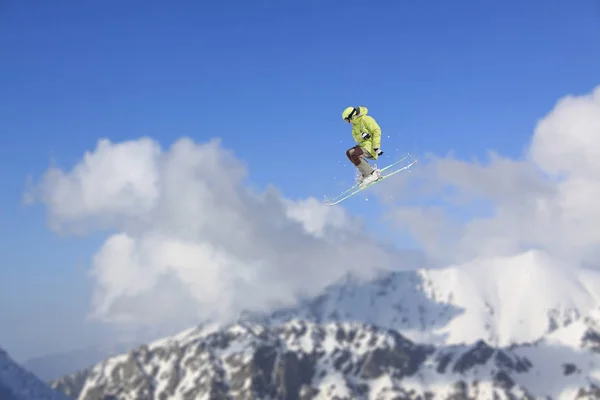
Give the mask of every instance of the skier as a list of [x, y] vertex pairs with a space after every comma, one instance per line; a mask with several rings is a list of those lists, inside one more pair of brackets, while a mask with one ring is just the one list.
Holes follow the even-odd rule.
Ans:
[[358, 170], [357, 182], [361, 188], [381, 178], [381, 171], [377, 169], [376, 164], [373, 168], [365, 159], [375, 160], [384, 153], [380, 150], [381, 134], [381, 129], [373, 117], [367, 115], [368, 109], [362, 105], [355, 107], [348, 107], [343, 111], [342, 116], [344, 120], [352, 125], [352, 135], [357, 145], [347, 150], [346, 154], [348, 158]]

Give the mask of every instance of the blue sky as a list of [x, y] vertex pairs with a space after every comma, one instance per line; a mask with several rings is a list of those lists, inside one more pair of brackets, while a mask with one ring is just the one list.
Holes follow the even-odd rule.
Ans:
[[[353, 145], [349, 126], [341, 120], [341, 110], [350, 105], [366, 105], [383, 129], [382, 149], [392, 157], [404, 151], [430, 152], [442, 155], [452, 151], [459, 158], [483, 157], [489, 149], [517, 158], [530, 138], [537, 119], [549, 111], [557, 99], [569, 93], [585, 93], [598, 83], [600, 67], [600, 7], [596, 1], [490, 2], [474, 1], [444, 2], [287, 2], [265, 1], [209, 2], [109, 1], [87, 2], [4, 2], [0, 10], [0, 133], [0, 176], [4, 187], [0, 194], [0, 252], [4, 255], [0, 271], [0, 315], [3, 327], [0, 333], [0, 344], [19, 359], [70, 347], [77, 347], [98, 339], [79, 322], [88, 308], [90, 283], [86, 278], [86, 264], [103, 239], [100, 235], [85, 239], [57, 236], [46, 227], [43, 207], [22, 207], [21, 199], [28, 175], [39, 177], [51, 162], [68, 169], [103, 136], [116, 142], [148, 135], [167, 146], [183, 135], [201, 142], [217, 136], [249, 166], [251, 180], [262, 188], [270, 182], [291, 198], [336, 194], [335, 179], [353, 177], [343, 152]], [[345, 204], [350, 212], [370, 218], [378, 211], [361, 196]], [[47, 336], [36, 330], [48, 329]]]

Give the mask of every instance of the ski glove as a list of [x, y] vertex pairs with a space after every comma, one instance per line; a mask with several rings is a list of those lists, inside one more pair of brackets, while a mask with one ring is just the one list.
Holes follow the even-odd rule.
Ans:
[[376, 152], [377, 156], [381, 156], [383, 154], [383, 150], [382, 152], [379, 148], [376, 148], [372, 149]]
[[365, 140], [370, 138], [372, 136], [367, 132], [363, 132], [362, 134], [362, 138], [365, 139]]

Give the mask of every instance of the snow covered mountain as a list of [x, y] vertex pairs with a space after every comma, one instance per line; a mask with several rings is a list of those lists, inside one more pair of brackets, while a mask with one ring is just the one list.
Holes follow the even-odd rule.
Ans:
[[4, 350], [0, 348], [0, 400], [69, 400], [60, 392], [52, 389], [31, 373], [19, 366]]
[[[439, 345], [472, 344], [482, 339], [494, 346], [505, 346], [536, 341], [548, 334], [577, 320], [600, 308], [600, 270], [584, 269], [562, 265], [541, 252], [531, 251], [514, 257], [471, 263], [457, 267], [399, 272], [386, 275], [373, 282], [359, 282], [349, 277], [344, 281], [331, 287], [322, 295], [298, 308], [279, 311], [261, 321], [265, 323], [273, 322], [280, 323], [293, 318], [300, 318], [315, 322], [342, 321], [361, 321], [387, 328], [396, 329], [413, 341]], [[249, 315], [249, 319], [261, 319], [260, 315]]]
[[258, 324], [236, 324], [217, 331], [198, 329], [182, 335], [143, 346], [127, 354], [111, 358], [82, 374], [58, 379], [52, 385], [77, 399], [88, 400], [101, 398], [196, 399], [452, 399], [460, 398], [490, 399], [540, 399], [549, 396], [553, 399], [598, 399], [600, 395], [600, 357], [592, 349], [600, 350], [600, 336], [597, 331], [579, 329], [580, 336], [577, 348], [561, 346], [559, 340], [501, 349], [494, 349], [481, 341], [472, 345], [435, 347], [413, 343], [394, 330], [387, 330], [363, 323], [332, 323], [318, 324], [297, 320], [277, 326], [266, 326]]
[[293, 309], [280, 310], [270, 315], [246, 315], [232, 325], [196, 328], [109, 359], [88, 370], [53, 381], [51, 385], [77, 400], [104, 398], [214, 399], [491, 399], [600, 399], [600, 271], [566, 267], [537, 252], [529, 252], [517, 257], [437, 270], [423, 270], [391, 273], [372, 282], [359, 282], [350, 277], [326, 290], [324, 294]]

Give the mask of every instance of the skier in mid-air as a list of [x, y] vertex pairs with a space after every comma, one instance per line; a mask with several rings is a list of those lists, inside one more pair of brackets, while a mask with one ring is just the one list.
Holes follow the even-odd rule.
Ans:
[[346, 154], [348, 158], [358, 170], [357, 182], [361, 188], [381, 178], [381, 172], [376, 166], [372, 167], [365, 159], [375, 160], [384, 153], [381, 150], [381, 130], [374, 118], [367, 114], [369, 110], [363, 106], [348, 107], [343, 111], [342, 116], [344, 120], [352, 125], [352, 135], [357, 145], [347, 150]]
[[357, 183], [333, 198], [325, 201], [326, 206], [332, 206], [340, 203], [360, 192], [368, 187], [372, 184], [388, 178], [410, 168], [417, 162], [416, 158], [411, 162], [402, 166], [397, 165], [410, 157], [410, 152], [403, 157], [391, 163], [382, 169], [378, 169], [375, 163], [372, 167], [367, 160], [376, 160], [384, 153], [381, 150], [381, 129], [373, 117], [367, 115], [368, 109], [362, 105], [356, 107], [348, 107], [342, 111], [342, 118], [352, 125], [352, 135], [357, 145], [347, 150], [346, 154], [349, 159], [357, 169]]

